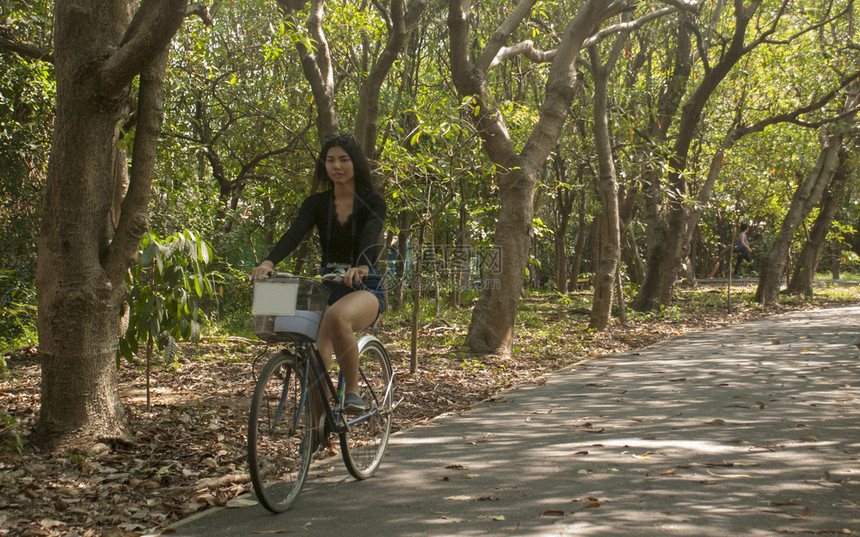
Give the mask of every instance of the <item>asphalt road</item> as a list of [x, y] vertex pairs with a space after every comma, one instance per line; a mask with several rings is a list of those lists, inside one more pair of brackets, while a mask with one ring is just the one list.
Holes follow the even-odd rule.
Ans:
[[708, 332], [695, 333], [630, 353], [595, 358], [544, 377], [546, 382], [510, 390], [465, 412], [438, 418], [427, 424], [393, 436], [384, 462], [375, 477], [359, 483], [348, 476], [338, 456], [316, 465], [301, 495], [289, 512], [272, 516], [248, 496], [234, 500], [233, 507], [212, 510], [176, 524], [173, 535], [210, 537], [279, 534], [362, 537], [515, 535], [520, 536], [689, 536], [860, 535], [860, 349], [860, 307], [792, 313]]

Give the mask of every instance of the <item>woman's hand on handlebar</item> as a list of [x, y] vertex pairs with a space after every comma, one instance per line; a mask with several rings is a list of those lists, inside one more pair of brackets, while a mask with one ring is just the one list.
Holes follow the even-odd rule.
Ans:
[[347, 269], [343, 277], [343, 283], [349, 287], [353, 287], [361, 282], [369, 272], [369, 267], [365, 265], [354, 267]]
[[251, 280], [267, 277], [270, 273], [274, 272], [274, 265], [270, 260], [265, 260], [258, 266], [253, 269], [250, 276]]

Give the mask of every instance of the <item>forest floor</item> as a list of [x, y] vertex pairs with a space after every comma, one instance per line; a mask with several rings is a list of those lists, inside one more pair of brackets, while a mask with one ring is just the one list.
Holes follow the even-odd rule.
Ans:
[[[37, 349], [25, 348], [4, 356], [6, 368], [0, 368], [0, 419], [0, 443], [0, 493], [0, 535], [41, 536], [131, 536], [167, 534], [172, 523], [212, 506], [242, 505], [240, 495], [251, 490], [246, 461], [247, 412], [255, 374], [263, 364], [253, 362], [265, 346], [246, 338], [208, 336], [198, 345], [184, 347], [181, 361], [154, 369], [151, 380], [151, 408], [147, 410], [145, 376], [139, 363], [120, 365], [120, 390], [134, 442], [126, 445], [97, 444], [85, 452], [44, 453], [34, 449], [28, 441], [39, 407], [40, 373]], [[405, 398], [394, 416], [394, 430], [401, 430], [444, 413], [460, 411], [511, 386], [540, 381], [545, 374], [581, 360], [646, 346], [687, 332], [705, 330], [794, 310], [860, 304], [860, 285], [817, 292], [812, 300], [787, 299], [779, 306], [762, 309], [748, 300], [753, 288], [736, 288], [731, 313], [727, 313], [724, 289], [681, 290], [676, 305], [654, 314], [631, 314], [625, 326], [615, 322], [609, 330], [598, 333], [588, 330], [588, 293], [563, 297], [556, 293], [533, 295], [524, 301], [518, 319], [516, 354], [513, 358], [470, 354], [461, 346], [468, 327], [468, 311], [434, 313], [419, 328], [416, 370], [411, 372], [410, 333], [405, 314], [384, 316], [376, 334], [390, 351], [396, 372], [398, 398]], [[332, 449], [323, 455], [340, 465], [339, 455]]]

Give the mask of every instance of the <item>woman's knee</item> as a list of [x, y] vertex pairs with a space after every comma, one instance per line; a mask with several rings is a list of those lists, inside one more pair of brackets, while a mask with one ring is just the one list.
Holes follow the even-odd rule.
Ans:
[[366, 291], [362, 291], [349, 294], [339, 300], [327, 310], [324, 322], [329, 322], [329, 329], [349, 330], [355, 332], [364, 329], [374, 321], [378, 313], [378, 301], [372, 294]]

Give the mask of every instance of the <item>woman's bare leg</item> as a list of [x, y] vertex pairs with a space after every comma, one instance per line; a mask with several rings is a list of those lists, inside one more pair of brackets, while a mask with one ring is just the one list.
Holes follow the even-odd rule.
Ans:
[[355, 333], [366, 328], [372, 324], [377, 317], [379, 309], [379, 303], [377, 299], [372, 293], [362, 290], [347, 294], [327, 309], [323, 318], [317, 343], [318, 347], [327, 367], [330, 366], [332, 353], [336, 356], [345, 380], [345, 392], [359, 393], [358, 356], [358, 344]]

